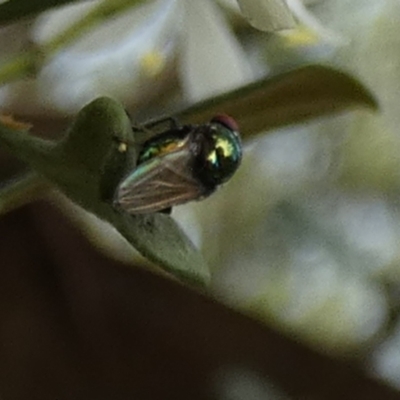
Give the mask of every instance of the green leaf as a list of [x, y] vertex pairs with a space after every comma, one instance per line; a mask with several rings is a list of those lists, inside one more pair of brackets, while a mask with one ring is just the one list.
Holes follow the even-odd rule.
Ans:
[[20, 19], [37, 14], [51, 8], [63, 5], [69, 3], [78, 1], [76, 0], [10, 0], [0, 5], [0, 24], [4, 24], [14, 22]]
[[[192, 284], [205, 285], [209, 279], [209, 272], [201, 255], [172, 218], [162, 214], [136, 215], [132, 216], [121, 210], [114, 209], [110, 196], [104, 197], [104, 193], [112, 194], [117, 184], [127, 172], [135, 166], [136, 158], [135, 149], [132, 144], [135, 140], [129, 119], [121, 105], [112, 99], [104, 97], [95, 100], [82, 109], [68, 134], [59, 142], [46, 141], [30, 135], [26, 132], [16, 131], [0, 124], [0, 144], [6, 147], [15, 155], [27, 163], [38, 173], [56, 186], [72, 200], [100, 218], [109, 222], [139, 251], [146, 257], [162, 266], [165, 270]], [[121, 141], [127, 144], [126, 151], [120, 148]]]
[[325, 115], [331, 114], [357, 107], [377, 108], [377, 104], [372, 94], [356, 79], [345, 73], [329, 67], [313, 65], [304, 67], [279, 75], [261, 80], [226, 94], [204, 101], [177, 113], [177, 118], [186, 123], [203, 123], [219, 113], [227, 113], [236, 119], [239, 125], [243, 138], [249, 138], [262, 132], [285, 126], [303, 122]]

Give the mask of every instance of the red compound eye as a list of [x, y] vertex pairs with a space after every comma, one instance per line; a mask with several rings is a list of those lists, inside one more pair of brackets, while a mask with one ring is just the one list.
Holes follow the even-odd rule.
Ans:
[[211, 119], [211, 122], [214, 122], [219, 123], [223, 125], [229, 129], [237, 132], [239, 131], [239, 128], [237, 122], [231, 117], [225, 114], [218, 114]]

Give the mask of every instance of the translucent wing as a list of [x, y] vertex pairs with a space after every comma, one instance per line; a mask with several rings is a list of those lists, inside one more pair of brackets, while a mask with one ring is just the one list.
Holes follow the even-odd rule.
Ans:
[[134, 214], [155, 212], [193, 200], [198, 199], [206, 195], [208, 191], [203, 186], [198, 180], [193, 177], [192, 170], [193, 157], [188, 146], [186, 146], [180, 150], [158, 157], [149, 160], [138, 166], [138, 168], [122, 182], [117, 190], [116, 203], [129, 213]]

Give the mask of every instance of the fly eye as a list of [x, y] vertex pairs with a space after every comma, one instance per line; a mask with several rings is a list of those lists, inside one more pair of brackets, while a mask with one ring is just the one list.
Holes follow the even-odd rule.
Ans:
[[218, 114], [211, 119], [211, 123], [217, 123], [223, 125], [232, 131], [234, 131], [238, 132], [239, 128], [237, 123], [233, 118], [228, 115], [224, 114]]
[[222, 184], [230, 178], [239, 166], [242, 153], [240, 140], [236, 132], [220, 122], [214, 122], [209, 132], [209, 135], [203, 156], [203, 164], [201, 168], [202, 181], [215, 186]]

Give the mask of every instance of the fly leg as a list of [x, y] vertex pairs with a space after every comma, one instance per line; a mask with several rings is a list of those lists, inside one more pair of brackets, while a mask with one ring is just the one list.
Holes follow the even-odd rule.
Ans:
[[157, 127], [160, 126], [167, 124], [167, 130], [177, 129], [181, 126], [180, 125], [175, 117], [163, 117], [163, 118], [153, 121], [147, 122], [144, 126], [145, 129], [152, 130]]
[[139, 145], [141, 145], [148, 140], [158, 135], [159, 134], [169, 130], [177, 130], [182, 126], [178, 122], [176, 118], [172, 117], [166, 117], [153, 121], [151, 121], [142, 125], [133, 125], [132, 129], [136, 134], [136, 140]]

